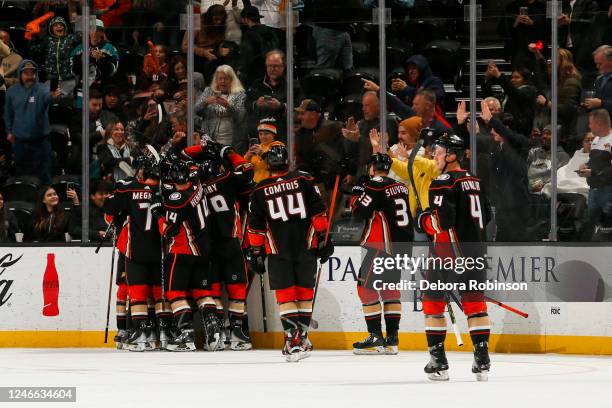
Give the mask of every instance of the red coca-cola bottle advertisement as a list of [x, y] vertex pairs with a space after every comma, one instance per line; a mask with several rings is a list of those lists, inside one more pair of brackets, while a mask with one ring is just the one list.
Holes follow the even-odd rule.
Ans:
[[49, 253], [51, 254], [47, 254], [47, 262], [43, 280], [43, 308], [42, 312], [44, 316], [55, 316], [59, 315], [58, 299], [59, 297], [59, 279], [55, 263], [55, 254]]

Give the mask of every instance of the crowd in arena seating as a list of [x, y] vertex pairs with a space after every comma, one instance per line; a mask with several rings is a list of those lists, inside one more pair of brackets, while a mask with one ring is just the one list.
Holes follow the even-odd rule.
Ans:
[[[504, 44], [481, 49], [477, 64], [478, 90], [472, 95], [467, 84], [469, 39], [462, 1], [386, 0], [392, 19], [386, 30], [386, 72], [379, 72], [378, 25], [372, 21], [379, 2], [370, 0], [201, 0], [195, 11], [201, 16], [194, 32], [194, 101], [188, 101], [188, 34], [180, 23], [186, 0], [93, 0], [91, 9], [96, 19], [88, 36], [89, 83], [83, 83], [83, 34], [80, 30], [81, 0], [5, 1], [0, 4], [0, 213], [0, 241], [61, 241], [81, 238], [81, 175], [83, 166], [90, 166], [90, 240], [98, 239], [104, 227], [99, 208], [117, 180], [133, 175], [132, 164], [147, 143], [162, 151], [186, 146], [188, 108], [194, 106], [194, 140], [205, 134], [223, 144], [232, 145], [256, 167], [256, 182], [266, 177], [264, 154], [274, 143], [287, 143], [288, 130], [293, 129], [296, 166], [314, 175], [327, 202], [336, 176], [340, 176], [345, 193], [362, 175], [374, 141], [383, 139], [391, 155], [405, 161], [419, 138], [426, 142], [418, 154], [427, 158], [430, 140], [445, 131], [462, 136], [467, 146], [475, 134], [477, 150], [466, 157], [465, 167], [473, 154], [495, 212], [495, 225], [490, 225], [490, 239], [504, 242], [548, 239], [552, 172], [557, 171], [559, 239], [579, 241], [612, 240], [612, 130], [612, 2], [608, 0], [561, 1], [557, 67], [551, 67], [550, 24], [544, 0], [483, 1], [482, 44]], [[287, 124], [287, 79], [286, 12], [295, 9], [292, 57], [294, 61], [293, 95], [294, 123]], [[557, 73], [558, 144], [551, 145], [552, 69]], [[89, 109], [89, 163], [83, 163], [82, 109]], [[466, 101], [472, 96], [478, 99], [478, 121], [472, 134]], [[380, 93], [381, 76], [386, 78], [386, 94]], [[83, 101], [83, 87], [89, 87], [89, 100]], [[557, 152], [556, 168], [552, 168], [552, 150]], [[386, 107], [386, 117], [381, 117], [381, 99]], [[339, 204], [337, 218], [343, 219], [343, 206]], [[384, 122], [387, 134], [378, 134]]]

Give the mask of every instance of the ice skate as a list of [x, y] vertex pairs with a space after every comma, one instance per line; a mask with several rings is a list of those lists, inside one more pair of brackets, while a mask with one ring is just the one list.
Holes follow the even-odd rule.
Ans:
[[302, 341], [301, 334], [299, 330], [291, 330], [285, 332], [285, 345], [283, 349], [282, 353], [285, 357], [287, 362], [298, 362], [300, 359], [300, 354], [304, 352], [302, 345]]
[[160, 349], [165, 350], [167, 349], [168, 345], [172, 338], [171, 329], [164, 320], [160, 320], [158, 323], [158, 337], [159, 345]]
[[381, 334], [375, 333], [369, 333], [369, 336], [365, 339], [361, 341], [353, 343], [353, 353], [357, 355], [384, 354], [385, 352], [385, 343], [383, 338]]
[[147, 350], [147, 346], [149, 348], [150, 328], [147, 321], [141, 321], [137, 323], [134, 329], [130, 334], [125, 346], [129, 351], [141, 352]]
[[430, 362], [428, 362], [424, 369], [429, 379], [435, 381], [449, 381], [448, 368], [448, 362], [445, 354], [444, 347], [444, 343], [440, 343], [428, 348], [430, 355]]
[[476, 344], [475, 343], [474, 359], [472, 367], [472, 371], [476, 376], [477, 381], [481, 381], [483, 382], [488, 381], [488, 373], [490, 369], [490, 360], [488, 352], [488, 342], [481, 342]]
[[167, 350], [176, 352], [195, 351], [196, 349], [194, 339], [194, 333], [193, 329], [182, 329], [177, 336], [173, 338], [168, 342], [167, 346]]
[[117, 334], [115, 335], [114, 340], [116, 345], [116, 349], [119, 350], [126, 349], [126, 343], [129, 336], [129, 334], [127, 330], [118, 330]]
[[204, 339], [204, 346], [207, 351], [219, 351], [219, 344], [224, 345], [221, 341], [222, 329], [219, 324], [219, 321], [213, 313], [211, 313], [202, 316], [205, 334]]
[[229, 342], [230, 344], [229, 348], [236, 351], [251, 350], [252, 346], [251, 340], [249, 336], [243, 332], [242, 323], [239, 319], [232, 324], [230, 328]]
[[387, 334], [387, 336], [384, 341], [384, 344], [385, 354], [390, 355], [397, 355], [398, 353], [398, 346], [399, 342], [398, 335], [397, 333], [393, 334]]

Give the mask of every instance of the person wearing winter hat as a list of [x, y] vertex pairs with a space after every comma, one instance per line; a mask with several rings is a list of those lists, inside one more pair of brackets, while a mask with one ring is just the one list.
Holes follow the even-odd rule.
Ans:
[[265, 153], [269, 150], [271, 146], [278, 145], [283, 145], [283, 143], [275, 140], [278, 135], [278, 128], [276, 119], [272, 118], [262, 118], [257, 126], [259, 140], [251, 139], [249, 149], [244, 156], [245, 159], [254, 165], [254, 175], [253, 180], [257, 183], [271, 176], [265, 160]]

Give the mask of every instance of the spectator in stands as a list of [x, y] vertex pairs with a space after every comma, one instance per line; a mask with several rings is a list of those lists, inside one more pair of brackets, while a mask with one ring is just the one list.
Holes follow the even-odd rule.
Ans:
[[283, 143], [275, 140], [278, 135], [278, 128], [277, 121], [273, 118], [264, 118], [260, 120], [258, 127], [258, 133], [259, 143], [253, 142], [243, 157], [248, 161], [254, 165], [254, 174], [253, 179], [255, 183], [257, 183], [271, 176], [265, 160], [265, 153], [273, 146], [278, 144], [283, 145]]
[[112, 122], [108, 124], [105, 132], [108, 136], [104, 142], [97, 150], [98, 160], [100, 164], [102, 179], [112, 182], [122, 180], [135, 174], [131, 167], [134, 157], [131, 149], [126, 139], [125, 132], [125, 128], [123, 122], [117, 122]]
[[530, 79], [531, 75], [529, 71], [525, 69], [515, 69], [509, 78], [501, 72], [495, 63], [490, 63], [485, 74], [485, 82], [483, 86], [484, 93], [488, 96], [492, 95], [491, 85], [498, 84], [503, 88], [505, 95], [505, 99], [502, 103], [504, 112], [511, 114], [514, 117], [512, 130], [524, 135], [529, 135], [533, 125], [536, 100], [536, 89], [531, 83]]
[[[361, 8], [361, 2], [356, 2], [352, 0], [338, 0], [331, 2], [324, 0], [315, 0], [311, 2], [313, 17], [312, 15], [313, 29], [312, 35], [316, 49], [316, 68], [337, 68], [343, 70], [343, 72], [349, 72], [353, 70], [353, 49], [350, 34], [351, 29], [350, 24], [353, 21], [359, 21], [358, 13], [353, 12], [357, 9]], [[346, 17], [351, 15], [351, 19]]]
[[527, 67], [532, 67], [533, 60], [529, 54], [527, 47], [529, 43], [542, 43], [544, 48], [549, 36], [547, 32], [546, 15], [546, 5], [543, 1], [537, 0], [515, 0], [505, 8], [505, 12], [500, 21], [498, 29], [499, 34], [506, 39], [505, 49], [506, 59], [511, 61], [514, 67], [518, 68]]
[[105, 181], [100, 181], [91, 184], [90, 192], [89, 215], [89, 239], [91, 243], [97, 241], [105, 236], [107, 225], [104, 215], [103, 207], [105, 200], [113, 193], [113, 184]]
[[[167, 96], [172, 96], [180, 90], [181, 84], [187, 84], [187, 60], [181, 55], [175, 55], [170, 60], [168, 72], [168, 78], [163, 87]], [[193, 72], [194, 88], [197, 93], [204, 91], [204, 84], [205, 84], [203, 75], [199, 72]]]
[[41, 189], [35, 207], [33, 217], [33, 226], [30, 239], [34, 241], [45, 242], [65, 242], [70, 241], [72, 235], [74, 237], [78, 236], [78, 224], [80, 220], [79, 214], [80, 204], [78, 196], [75, 190], [67, 189], [67, 196], [72, 202], [72, 208], [70, 212], [64, 210], [60, 202], [58, 194], [53, 187], [47, 186]]
[[594, 60], [600, 75], [596, 80], [594, 85], [595, 97], [586, 99], [584, 102], [585, 107], [590, 110], [601, 108], [605, 108], [612, 117], [612, 46], [608, 45], [603, 45], [595, 50], [593, 54]]
[[93, 14], [104, 23], [109, 40], [117, 42], [123, 41], [123, 35], [124, 29], [127, 25], [127, 13], [129, 13], [132, 8], [132, 1], [126, 0], [93, 0]]
[[413, 99], [412, 108], [415, 115], [421, 118], [423, 128], [427, 128], [431, 129], [436, 133], [447, 131], [451, 129], [450, 125], [443, 117], [436, 113], [436, 96], [432, 91], [426, 90], [419, 90]]
[[596, 30], [592, 30], [598, 8], [597, 2], [593, 0], [575, 0], [571, 1], [563, 1], [561, 6], [562, 10], [562, 14], [557, 18], [559, 30], [559, 46], [566, 49], [573, 54], [576, 65], [584, 69], [592, 67], [591, 53], [598, 42], [596, 35]]
[[281, 18], [285, 17], [281, 15], [281, 6], [285, 9], [291, 6], [292, 1], [288, 0], [251, 0], [250, 4], [258, 8], [262, 16], [262, 22], [267, 26], [275, 28], [281, 28], [286, 26], [286, 22]]
[[[89, 87], [94, 84], [99, 86], [109, 83], [110, 78], [115, 74], [118, 68], [119, 60], [119, 53], [113, 44], [107, 41], [104, 29], [104, 23], [100, 20], [96, 20], [96, 29], [89, 34], [89, 48], [90, 58], [89, 67], [91, 75]], [[82, 71], [82, 52], [83, 54], [82, 44], [78, 44], [73, 50], [71, 54], [74, 74], [80, 78]]]
[[94, 146], [106, 139], [106, 130], [109, 124], [118, 121], [118, 117], [110, 111], [103, 109], [104, 98], [102, 93], [96, 89], [91, 89], [89, 96], [89, 133], [90, 149], [94, 150]]
[[[422, 120], [419, 116], [414, 116], [400, 122], [398, 128], [398, 140], [396, 144], [393, 145], [389, 148], [391, 156], [401, 161], [407, 162], [412, 150], [420, 136], [421, 131], [423, 127]], [[424, 152], [424, 148], [422, 146], [418, 154], [423, 157]]]
[[508, 125], [510, 120], [507, 114], [500, 113], [492, 115], [486, 102], [481, 102], [481, 117], [490, 130], [493, 139], [490, 148], [490, 171], [491, 185], [490, 198], [495, 208], [495, 217], [497, 228], [496, 240], [500, 242], [526, 241], [527, 224], [529, 216], [529, 199], [526, 157], [528, 141], [527, 137], [511, 130]]
[[[558, 51], [558, 120], [561, 127], [559, 137], [559, 143], [565, 147], [570, 138], [574, 137], [576, 133], [576, 123], [582, 90], [582, 77], [573, 62], [572, 53], [565, 49], [561, 48]], [[541, 53], [534, 44], [530, 44], [529, 49], [533, 52], [536, 57], [536, 78], [541, 92], [536, 99], [537, 104], [550, 115], [548, 111], [551, 107], [552, 103], [548, 89], [550, 89], [550, 69]]]
[[13, 213], [6, 208], [4, 198], [1, 192], [0, 195], [0, 242], [16, 242], [16, 233], [22, 233], [17, 219]]
[[135, 150], [142, 149], [145, 144], [150, 144], [157, 149], [159, 149], [168, 142], [171, 137], [171, 127], [168, 116], [165, 112], [163, 105], [158, 102], [155, 98], [150, 97], [141, 105], [139, 117], [132, 125], [128, 124], [127, 128], [127, 139]]
[[[200, 72], [204, 75], [205, 81], [209, 83], [217, 66], [227, 63], [231, 65], [231, 59], [237, 54], [237, 45], [226, 40], [226, 23], [227, 13], [225, 9], [222, 5], [217, 4], [209, 7], [201, 19], [200, 29], [194, 32], [194, 70]], [[188, 33], [186, 32], [183, 38], [182, 47], [182, 51], [186, 53], [188, 49]]]
[[231, 67], [227, 65], [221, 65], [216, 70], [210, 86], [206, 88], [197, 101], [195, 108], [195, 112], [202, 117], [202, 132], [217, 142], [226, 145], [233, 145], [240, 153], [247, 150], [247, 130], [244, 125], [246, 117], [246, 110], [245, 106], [246, 94], [242, 84]]
[[205, 14], [208, 9], [215, 4], [223, 6], [227, 12], [226, 25], [226, 30], [225, 39], [234, 43], [240, 44], [242, 35], [241, 26], [241, 20], [240, 13], [242, 9], [241, 4], [248, 6], [248, 2], [242, 1], [240, 6], [237, 0], [225, 1], [227, 0], [202, 0], [200, 9], [202, 14]]
[[[380, 131], [380, 102], [377, 92], [369, 91], [362, 96], [362, 101], [363, 119], [356, 123], [353, 117], [349, 118], [346, 125], [341, 131], [345, 139], [344, 146], [346, 154], [354, 159], [357, 165], [356, 175], [347, 175], [343, 181], [348, 184], [354, 181], [353, 176], [358, 178], [365, 172], [365, 165], [367, 161], [372, 154], [372, 148], [370, 140], [370, 133], [372, 129], [376, 129]], [[397, 125], [395, 121], [387, 116], [387, 132], [389, 136], [389, 144], [395, 144], [397, 141]]]
[[0, 76], [4, 78], [4, 84], [0, 86], [0, 91], [4, 90], [15, 84], [18, 80], [17, 75], [17, 69], [23, 58], [16, 52], [12, 45], [10, 36], [8, 32], [0, 29]]
[[286, 132], [285, 120], [287, 95], [285, 72], [285, 54], [279, 50], [273, 50], [266, 55], [265, 62], [266, 76], [255, 81], [248, 90], [247, 95], [247, 108], [251, 116], [251, 126], [256, 128], [260, 120], [265, 117], [272, 117], [276, 119], [279, 130], [279, 135], [284, 139]]
[[[557, 193], [576, 193], [588, 198], [589, 188], [586, 179], [578, 174], [579, 167], [588, 162], [591, 146], [594, 139], [593, 133], [589, 132], [584, 135], [582, 143], [582, 148], [576, 151], [566, 165], [557, 169]], [[552, 191], [552, 186], [549, 181], [541, 191], [549, 198]]]
[[[124, 110], [123, 102], [123, 98], [124, 92], [117, 85], [111, 85], [106, 87], [104, 92], [102, 112], [108, 112], [114, 114], [118, 118], [125, 120], [126, 114]], [[90, 94], [91, 97], [91, 91]], [[90, 110], [91, 113], [91, 107]]]
[[48, 111], [53, 99], [59, 97], [59, 87], [54, 93], [50, 93], [43, 85], [38, 82], [38, 66], [32, 60], [23, 60], [20, 64], [18, 70], [19, 82], [7, 90], [4, 111], [4, 118], [7, 134], [7, 140], [14, 145], [13, 149], [16, 172], [20, 175], [33, 174], [39, 177], [43, 183], [49, 183], [51, 179], [51, 167], [52, 153], [51, 144], [48, 136], [51, 132]]
[[427, 60], [424, 56], [419, 54], [411, 56], [406, 62], [405, 67], [405, 78], [394, 77], [391, 81], [391, 90], [396, 95], [406, 104], [411, 106], [416, 95], [419, 90], [425, 89], [434, 93], [438, 102], [443, 101], [445, 94], [442, 80], [432, 74], [431, 69]]
[[609, 112], [604, 109], [596, 109], [589, 114], [589, 127], [594, 137], [589, 154], [589, 161], [579, 167], [579, 175], [586, 178], [587, 182], [590, 187], [588, 202], [589, 219], [595, 225], [609, 224], [612, 220], [612, 131]]
[[63, 96], [71, 96], [76, 85], [73, 71], [71, 55], [72, 50], [82, 42], [81, 37], [79, 33], [69, 33], [69, 27], [63, 17], [55, 17], [50, 20], [48, 28], [48, 35], [42, 38], [34, 38], [30, 44], [30, 51], [32, 54], [44, 56], [44, 63], [47, 81], [45, 84], [53, 91], [59, 86]]
[[[552, 131], [551, 125], [547, 125], [543, 130], [541, 137], [541, 141], [540, 145], [529, 150], [527, 161], [528, 170], [527, 170], [530, 192], [533, 193], [540, 193], [545, 184], [550, 181], [552, 168], [552, 151], [551, 147]], [[568, 154], [558, 145], [556, 146], [557, 154], [557, 169], [567, 164], [569, 160]]]
[[242, 37], [240, 47], [240, 57], [239, 68], [240, 76], [244, 83], [251, 84], [256, 80], [265, 74], [265, 59], [267, 53], [273, 50], [283, 48], [280, 36], [276, 29], [273, 29], [261, 23], [262, 16], [257, 8], [253, 6], [249, 6], [244, 8], [241, 12], [242, 23], [245, 28]]
[[338, 170], [338, 164], [344, 156], [343, 141], [341, 130], [341, 123], [325, 119], [320, 105], [314, 99], [304, 99], [300, 105], [295, 109], [300, 125], [295, 134], [296, 169], [311, 173], [325, 187], [324, 191], [333, 186], [334, 178]]

